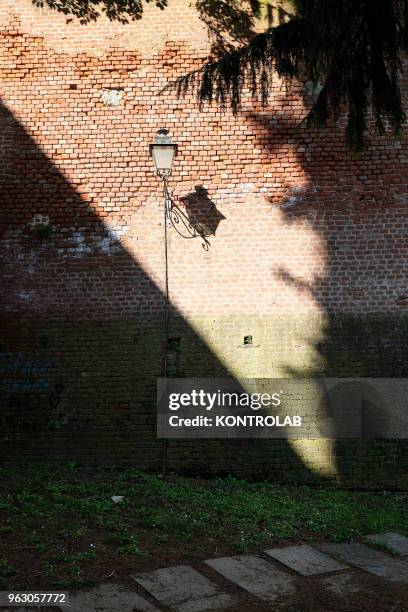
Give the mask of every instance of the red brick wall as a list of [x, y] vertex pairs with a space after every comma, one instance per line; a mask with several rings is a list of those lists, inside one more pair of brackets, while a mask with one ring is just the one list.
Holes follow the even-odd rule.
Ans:
[[[29, 0], [3, 1], [0, 10], [0, 199], [3, 312], [2, 353], [46, 351], [37, 340], [49, 325], [82, 325], [112, 322], [150, 322], [157, 329], [152, 344], [138, 349], [139, 360], [149, 351], [154, 357], [138, 365], [138, 378], [160, 374], [164, 279], [162, 194], [147, 148], [158, 127], [168, 127], [180, 149], [170, 184], [176, 201], [193, 213], [197, 208], [219, 222], [206, 252], [198, 239], [188, 241], [170, 231], [170, 295], [175, 313], [196, 336], [201, 353], [216, 369], [249, 375], [281, 374], [288, 364], [273, 337], [274, 318], [319, 316], [323, 322], [310, 341], [293, 332], [290, 322], [283, 324], [290, 340], [279, 341], [297, 352], [296, 343], [302, 343], [302, 359], [293, 366], [313, 374], [313, 353], [320, 336], [328, 335], [326, 319], [333, 313], [403, 313], [408, 304], [407, 261], [408, 199], [406, 137], [396, 143], [390, 135], [369, 134], [367, 151], [356, 161], [344, 146], [342, 125], [319, 134], [297, 128], [312, 101], [302, 84], [276, 83], [267, 110], [248, 98], [237, 118], [212, 106], [198, 110], [194, 93], [179, 99], [174, 91], [161, 91], [172, 79], [198, 67], [209, 53], [212, 41], [207, 29], [209, 19], [184, 0], [174, 0], [165, 11], [148, 4], [141, 20], [127, 25], [101, 18], [82, 26], [75, 17], [36, 7]], [[236, 360], [222, 344], [225, 337], [235, 345], [254, 329], [263, 339], [263, 352], [249, 362]], [[66, 334], [49, 334], [58, 371], [71, 368], [70, 381], [89, 367], [74, 369], [76, 348], [65, 361]], [[75, 404], [79, 413], [90, 400], [96, 415], [99, 403], [89, 385], [65, 396], [63, 411]], [[108, 382], [110, 403], [105, 406], [108, 422], [123, 387], [136, 374], [130, 369], [125, 380]], [[48, 218], [51, 232], [40, 237], [31, 227], [36, 214]], [[119, 105], [106, 104], [106, 94], [117, 89]], [[116, 360], [114, 344], [109, 343], [109, 363]], [[92, 352], [92, 338], [83, 343]], [[149, 435], [155, 437], [152, 418]]]
[[[325, 307], [341, 310], [399, 310], [401, 296], [408, 291], [403, 267], [406, 258], [405, 211], [408, 195], [405, 141], [395, 144], [390, 137], [370, 136], [368, 150], [358, 162], [343, 148], [342, 129], [330, 129], [321, 136], [293, 130], [304, 115], [308, 101], [300, 84], [288, 90], [278, 82], [267, 111], [248, 103], [237, 119], [210, 107], [199, 113], [193, 96], [180, 99], [173, 93], [158, 94], [169, 80], [201, 64], [207, 43], [203, 32], [198, 49], [199, 21], [191, 34], [188, 3], [174, 3], [164, 11], [152, 10], [137, 24], [130, 26], [132, 50], [127, 50], [120, 35], [117, 48], [103, 24], [72, 27], [58, 13], [37, 10], [29, 1], [19, 1], [10, 9], [3, 5], [0, 13], [1, 138], [2, 217], [7, 245], [6, 261], [20, 281], [8, 289], [8, 308], [13, 303], [17, 311], [77, 316], [85, 307], [87, 316], [115, 316], [134, 307], [136, 298], [130, 298], [127, 287], [112, 289], [112, 295], [99, 295], [98, 306], [84, 306], [81, 281], [69, 285], [70, 273], [62, 270], [100, 256], [111, 261], [113, 250], [125, 251], [159, 287], [163, 287], [161, 195], [148, 154], [148, 145], [159, 125], [169, 126], [180, 149], [172, 181], [176, 197], [186, 197], [201, 184], [224, 217], [207, 254], [198, 243], [173, 237], [171, 256], [173, 299], [184, 315], [208, 313], [299, 311]], [[54, 231], [48, 242], [39, 246], [26, 229], [36, 213], [48, 215]], [[119, 106], [107, 106], [101, 98], [102, 90], [121, 89], [122, 98]], [[58, 266], [58, 278], [67, 274], [68, 296], [50, 290]], [[154, 23], [156, 50], [146, 49], [146, 36]], [[127, 32], [127, 26], [113, 25], [114, 32]], [[55, 249], [49, 263], [41, 253]], [[110, 227], [111, 237], [103, 237]]]

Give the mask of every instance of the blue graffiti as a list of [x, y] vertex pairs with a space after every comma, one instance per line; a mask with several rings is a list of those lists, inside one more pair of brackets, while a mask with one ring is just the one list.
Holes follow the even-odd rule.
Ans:
[[5, 352], [0, 354], [0, 389], [12, 393], [20, 391], [35, 390], [43, 390], [49, 388], [49, 382], [46, 374], [55, 366], [50, 359], [40, 357], [32, 359], [25, 356], [19, 352]]

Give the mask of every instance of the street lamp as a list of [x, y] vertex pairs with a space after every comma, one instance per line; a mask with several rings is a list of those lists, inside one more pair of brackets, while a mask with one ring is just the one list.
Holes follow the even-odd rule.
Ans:
[[[203, 232], [197, 230], [192, 226], [188, 217], [175, 202], [171, 196], [168, 187], [168, 179], [171, 174], [173, 162], [178, 150], [178, 146], [174, 143], [169, 135], [169, 130], [161, 127], [158, 131], [153, 141], [149, 146], [151, 156], [153, 157], [156, 173], [163, 184], [164, 208], [164, 247], [165, 269], [164, 314], [164, 333], [165, 339], [163, 376], [166, 381], [169, 371], [169, 365], [168, 361], [169, 353], [169, 329], [170, 325], [169, 290], [169, 269], [168, 246], [168, 225], [170, 225], [176, 230], [178, 234], [184, 238], [194, 238], [200, 236], [203, 242], [203, 247], [208, 250], [209, 243]], [[163, 439], [163, 474], [166, 474], [167, 466], [167, 439]]]
[[[164, 379], [166, 380], [168, 372], [169, 340], [169, 276], [168, 253], [168, 234], [167, 227], [169, 222], [172, 223], [172, 201], [167, 184], [167, 180], [171, 173], [174, 158], [177, 154], [177, 144], [173, 143], [168, 130], [164, 128], [160, 128], [150, 146], [150, 153], [153, 158], [157, 175], [163, 183], [164, 207], [164, 237], [165, 271], [164, 320], [165, 347], [164, 348]], [[167, 469], [167, 439], [163, 439], [163, 473], [165, 476]]]
[[178, 146], [174, 143], [169, 135], [169, 130], [162, 128], [158, 130], [156, 137], [150, 145], [150, 152], [155, 164], [156, 173], [164, 183], [171, 173], [174, 158], [177, 154]]

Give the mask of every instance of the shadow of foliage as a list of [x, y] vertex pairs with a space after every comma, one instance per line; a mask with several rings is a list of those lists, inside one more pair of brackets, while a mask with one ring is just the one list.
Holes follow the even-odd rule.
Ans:
[[275, 74], [287, 81], [295, 79], [309, 82], [317, 96], [304, 122], [310, 127], [327, 127], [329, 120], [337, 121], [347, 109], [346, 140], [352, 151], [361, 152], [365, 146], [365, 134], [372, 119], [380, 134], [391, 126], [396, 137], [400, 136], [405, 119], [400, 83], [403, 67], [401, 57], [408, 50], [408, 2], [399, 0], [371, 2], [349, 0], [337, 3], [328, 3], [321, 0], [296, 0], [294, 15], [288, 20], [268, 28], [237, 48], [233, 47], [205, 63], [201, 68], [182, 77], [175, 83], [178, 94], [183, 95], [189, 90], [195, 90], [201, 103], [215, 101], [222, 108], [229, 105], [235, 114], [242, 109], [242, 95], [248, 88], [255, 99], [260, 99], [265, 107], [268, 103]]
[[[243, 3], [238, 0], [195, 0], [195, 6], [201, 19], [207, 25], [212, 44], [212, 54], [219, 56], [233, 49], [235, 44], [246, 44], [256, 35], [255, 22], [261, 15], [261, 0], [253, 0]], [[168, 0], [32, 0], [33, 4], [39, 8], [47, 7], [71, 17], [79, 19], [82, 24], [86, 24], [96, 20], [104, 15], [112, 21], [118, 21], [125, 24], [142, 18], [146, 4], [154, 4], [162, 10], [168, 7]], [[270, 16], [269, 21], [271, 23], [273, 11], [278, 11], [277, 7], [268, 2], [264, 7], [266, 14]]]
[[[32, 0], [33, 4], [40, 9], [46, 6], [61, 13], [78, 18], [82, 24], [89, 23], [98, 19], [101, 15], [105, 15], [111, 20], [115, 20], [124, 23], [141, 19], [142, 17], [145, 4], [152, 3], [152, 0]], [[155, 4], [158, 8], [163, 9], [167, 6], [167, 0], [155, 0]]]
[[254, 29], [255, 23], [255, 19], [260, 17], [261, 9], [261, 3], [257, 0], [250, 0], [247, 8], [238, 0], [197, 0], [196, 6], [201, 18], [207, 25], [212, 42], [212, 46], [211, 50], [213, 55], [219, 56], [234, 49], [234, 43], [246, 44], [254, 37], [256, 33]]

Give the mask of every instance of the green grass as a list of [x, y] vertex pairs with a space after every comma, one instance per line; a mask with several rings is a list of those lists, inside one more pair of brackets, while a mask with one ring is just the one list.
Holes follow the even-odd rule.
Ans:
[[[230, 477], [205, 480], [170, 476], [165, 479], [133, 469], [82, 468], [73, 463], [66, 465], [27, 463], [16, 466], [0, 467], [0, 546], [7, 551], [0, 563], [0, 581], [4, 588], [22, 581], [26, 570], [21, 558], [21, 551], [30, 569], [35, 567], [38, 580], [53, 584], [83, 584], [103, 573], [103, 567], [112, 568], [117, 563], [140, 561], [153, 565], [157, 556], [169, 561], [178, 556], [206, 556], [220, 551], [229, 552], [246, 551], [268, 545], [277, 540], [311, 541], [315, 539], [337, 541], [386, 530], [408, 533], [408, 516], [406, 500], [401, 494], [382, 492], [373, 493], [299, 486], [281, 486], [265, 483], [250, 483]], [[114, 504], [111, 500], [112, 495], [124, 495], [123, 503]]]
[[5, 589], [8, 587], [10, 577], [14, 576], [17, 572], [13, 565], [11, 565], [9, 561], [4, 558], [0, 558], [0, 588]]

